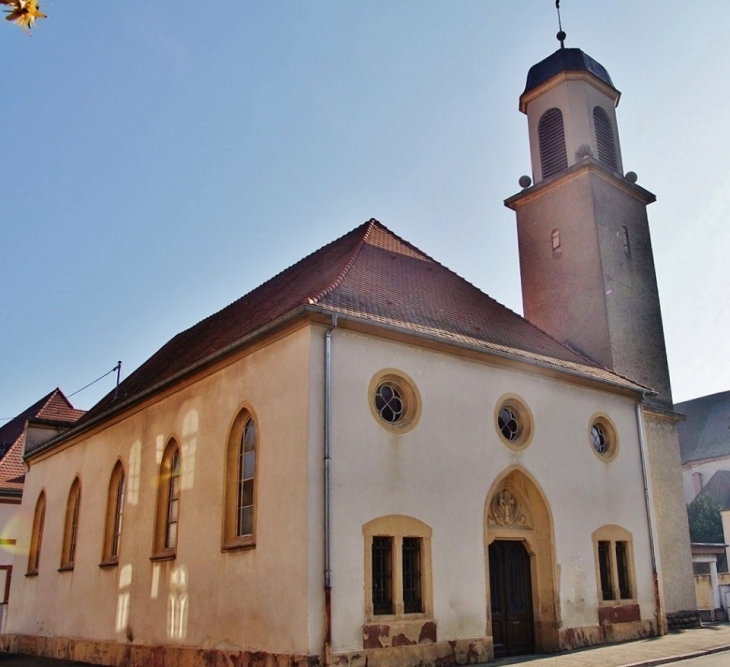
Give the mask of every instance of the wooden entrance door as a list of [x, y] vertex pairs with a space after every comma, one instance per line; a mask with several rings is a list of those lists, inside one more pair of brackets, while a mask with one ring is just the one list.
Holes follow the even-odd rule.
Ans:
[[535, 649], [530, 566], [530, 558], [522, 542], [505, 540], [495, 540], [489, 547], [490, 592], [491, 604], [492, 629], [495, 657], [513, 656], [534, 653]]

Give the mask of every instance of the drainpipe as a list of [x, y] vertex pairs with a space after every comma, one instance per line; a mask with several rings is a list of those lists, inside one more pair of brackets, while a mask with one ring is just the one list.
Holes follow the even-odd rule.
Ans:
[[324, 562], [325, 629], [324, 658], [325, 665], [331, 665], [332, 618], [331, 601], [331, 487], [330, 477], [331, 457], [330, 453], [331, 431], [331, 396], [332, 362], [332, 334], [337, 325], [337, 315], [333, 315], [331, 324], [324, 335], [325, 347], [324, 407]]
[[636, 412], [639, 438], [642, 473], [647, 520], [653, 579], [657, 627], [658, 635], [666, 635], [666, 626], [663, 619], [662, 604], [659, 582], [659, 576], [657, 562], [657, 552], [655, 542], [656, 533], [654, 511], [651, 499], [646, 440], [643, 415], [643, 405], [646, 398], [646, 393], [642, 391], [642, 397], [636, 404]]

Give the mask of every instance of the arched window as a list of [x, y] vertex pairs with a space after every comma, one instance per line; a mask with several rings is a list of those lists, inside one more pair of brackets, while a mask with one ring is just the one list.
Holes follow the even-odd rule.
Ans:
[[158, 477], [158, 497], [154, 549], [153, 559], [171, 559], [175, 557], [177, 544], [181, 485], [181, 459], [180, 448], [175, 440], [170, 440], [163, 454]]
[[229, 438], [226, 465], [226, 498], [224, 528], [224, 548], [229, 549], [249, 547], [255, 545], [256, 493], [256, 465], [258, 442], [256, 422], [249, 410], [242, 410], [235, 419]]
[[123, 464], [118, 460], [112, 471], [108, 491], [106, 518], [102, 559], [102, 565], [114, 565], [118, 562], [125, 497], [125, 476]]
[[27, 575], [34, 575], [38, 574], [39, 563], [42, 541], [46, 503], [46, 497], [44, 492], [41, 492], [36, 504], [34, 515], [28, 562]]
[[541, 166], [543, 179], [565, 169], [568, 165], [562, 112], [557, 108], [551, 108], [544, 113], [538, 122], [538, 136]]
[[608, 115], [602, 107], [596, 106], [593, 110], [593, 116], [597, 143], [598, 151], [598, 160], [613, 170], [618, 172], [618, 165], [615, 141], [613, 129]]
[[64, 528], [62, 552], [60, 570], [68, 570], [73, 569], [75, 560], [75, 554], [77, 542], [80, 499], [80, 482], [77, 476], [73, 482], [68, 496]]

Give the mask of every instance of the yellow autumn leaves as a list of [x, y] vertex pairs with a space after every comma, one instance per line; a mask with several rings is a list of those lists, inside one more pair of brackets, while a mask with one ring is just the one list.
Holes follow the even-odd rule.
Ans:
[[46, 18], [46, 15], [40, 11], [38, 0], [0, 0], [0, 5], [6, 5], [11, 8], [7, 10], [5, 20], [14, 22], [18, 25], [28, 34], [36, 19]]

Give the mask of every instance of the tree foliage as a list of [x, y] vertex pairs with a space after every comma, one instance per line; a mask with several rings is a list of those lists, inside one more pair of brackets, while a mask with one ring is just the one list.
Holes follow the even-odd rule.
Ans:
[[0, 0], [0, 4], [11, 7], [6, 12], [5, 20], [14, 22], [18, 25], [28, 34], [30, 34], [30, 30], [33, 26], [36, 20], [42, 18], [47, 18], [45, 14], [40, 11], [38, 0]]
[[699, 494], [687, 507], [691, 542], [710, 543], [724, 543], [724, 538], [722, 522], [719, 505], [707, 494]]

